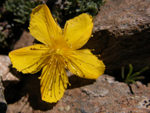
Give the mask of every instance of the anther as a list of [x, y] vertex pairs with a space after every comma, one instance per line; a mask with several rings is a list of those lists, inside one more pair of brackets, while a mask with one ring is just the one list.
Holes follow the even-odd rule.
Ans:
[[38, 79], [41, 79], [41, 77], [38, 77]]
[[93, 37], [93, 35], [90, 36]]
[[100, 55], [95, 55], [98, 57], [100, 57]]
[[90, 49], [91, 51], [95, 51], [95, 49]]
[[50, 91], [53, 89], [48, 89]]
[[62, 33], [64, 34], [64, 29], [62, 29]]

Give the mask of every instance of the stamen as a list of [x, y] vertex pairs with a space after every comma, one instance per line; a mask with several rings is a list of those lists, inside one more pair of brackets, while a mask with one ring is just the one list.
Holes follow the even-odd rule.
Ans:
[[[34, 66], [37, 62], [39, 62], [43, 60], [43, 62], [46, 62], [47, 59], [44, 59], [45, 57], [41, 57], [41, 59], [38, 58], [39, 60], [28, 67], [29, 67], [25, 68], [20, 71], [23, 71], [23, 70], [29, 69], [30, 67]], [[34, 60], [37, 58], [33, 59]], [[44, 59], [44, 60], [43, 59]]]
[[62, 34], [64, 34], [64, 29], [62, 29]]
[[[77, 75], [81, 76], [81, 75], [84, 76], [84, 74], [83, 74], [82, 70], [72, 60], [68, 59], [68, 62], [70, 62], [70, 64], [76, 73]], [[77, 71], [77, 68], [80, 71], [80, 73]], [[70, 70], [70, 69], [67, 69]], [[80, 73], [81, 73], [81, 74]]]
[[96, 55], [94, 56], [100, 57], [100, 55]]
[[88, 49], [91, 51], [95, 51], [95, 49]]
[[56, 24], [57, 22], [57, 18], [55, 18]]

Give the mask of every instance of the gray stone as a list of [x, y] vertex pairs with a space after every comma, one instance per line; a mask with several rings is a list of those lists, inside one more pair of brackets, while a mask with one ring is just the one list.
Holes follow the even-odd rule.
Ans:
[[17, 49], [28, 46], [33, 45], [34, 39], [35, 41], [34, 37], [31, 36], [29, 32], [24, 30], [20, 38], [16, 43], [13, 48], [13, 49]]
[[1, 76], [3, 81], [19, 81], [19, 79], [11, 73], [9, 67], [11, 64], [11, 62], [8, 56], [4, 55], [0, 55], [0, 76]]

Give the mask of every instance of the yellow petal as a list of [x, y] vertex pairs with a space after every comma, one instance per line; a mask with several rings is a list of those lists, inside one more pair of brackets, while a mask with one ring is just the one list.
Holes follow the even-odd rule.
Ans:
[[46, 46], [42, 44], [37, 44], [30, 46], [26, 47], [16, 50], [10, 52], [9, 55], [10, 59], [11, 59], [13, 66], [14, 67], [19, 71], [20, 71], [24, 73], [35, 73], [37, 72], [44, 66], [47, 59], [47, 57], [43, 57], [44, 55], [44, 54], [48, 53], [48, 50]]
[[40, 5], [33, 9], [33, 10], [30, 16], [31, 20], [30, 21], [30, 27], [29, 25], [30, 34], [35, 38], [41, 42], [47, 45], [51, 45], [53, 43], [54, 39], [55, 38], [59, 38], [59, 33], [63, 32], [62, 31], [61, 29], [54, 20], [49, 9], [46, 4], [42, 4], [44, 5]]
[[85, 13], [82, 14], [74, 18], [69, 20], [66, 22], [64, 30], [65, 40], [67, 40], [69, 45], [74, 49], [78, 49], [82, 47], [89, 39], [91, 35], [93, 27], [93, 20], [91, 16]]
[[105, 66], [101, 60], [100, 60], [89, 51], [91, 50], [85, 49], [81, 50], [77, 50], [73, 52], [73, 55], [68, 56], [68, 67], [70, 71], [74, 74], [78, 75], [80, 77], [91, 79], [96, 79], [101, 75], [104, 73], [105, 67]]
[[67, 88], [68, 80], [68, 78], [65, 71], [65, 67], [64, 69], [61, 64], [57, 64], [55, 68], [55, 65], [53, 64], [49, 65], [48, 65], [43, 68], [41, 78], [40, 76], [41, 80], [40, 82], [41, 88], [41, 92], [42, 100], [48, 102], [52, 103], [55, 102], [56, 102], [62, 98], [66, 88]]

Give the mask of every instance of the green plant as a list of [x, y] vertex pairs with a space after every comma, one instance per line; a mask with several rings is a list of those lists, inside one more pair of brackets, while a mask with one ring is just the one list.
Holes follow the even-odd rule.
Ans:
[[81, 13], [85, 12], [91, 14], [93, 16], [95, 16], [98, 11], [98, 8], [102, 5], [104, 4], [103, 0], [67, 0], [66, 2], [65, 0], [65, 5], [64, 10], [66, 10], [66, 12], [71, 14], [72, 13]]
[[133, 83], [135, 83], [136, 80], [144, 79], [146, 77], [142, 76], [137, 76], [139, 75], [145, 71], [149, 69], [149, 67], [146, 67], [142, 69], [138, 72], [132, 74], [133, 68], [131, 64], [129, 64], [129, 71], [126, 77], [124, 75], [124, 67], [121, 68], [121, 71], [122, 79], [124, 79], [124, 82], [128, 84]]
[[12, 12], [15, 17], [13, 20], [16, 22], [23, 24], [27, 21], [29, 21], [30, 16], [30, 12], [31, 13], [33, 8], [34, 8], [38, 5], [42, 3], [39, 1], [39, 0], [35, 2], [34, 2], [30, 0], [9, 0], [5, 2], [4, 7], [5, 9], [11, 12]]
[[98, 11], [99, 7], [105, 3], [107, 1], [99, 0], [65, 0], [63, 3], [57, 2], [54, 6], [52, 13], [56, 18], [57, 18], [58, 22], [62, 22], [61, 17], [62, 19], [62, 14], [65, 17], [69, 18], [68, 19], [78, 15], [82, 13], [87, 13], [93, 16], [95, 16]]

